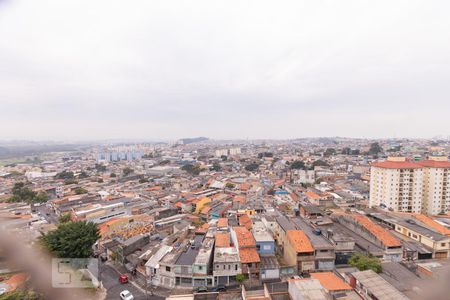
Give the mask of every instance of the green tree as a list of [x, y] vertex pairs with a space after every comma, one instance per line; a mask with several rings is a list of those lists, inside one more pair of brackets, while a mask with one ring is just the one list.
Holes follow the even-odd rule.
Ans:
[[43, 203], [47, 201], [48, 201], [49, 197], [47, 193], [44, 191], [39, 191], [35, 196], [33, 199], [33, 202], [36, 203]]
[[344, 147], [341, 152], [343, 155], [350, 155], [351, 153], [351, 148], [347, 147]]
[[357, 268], [361, 271], [368, 270], [372, 270], [377, 273], [380, 273], [382, 270], [381, 264], [379, 259], [370, 255], [365, 255], [361, 253], [356, 253], [352, 255], [352, 256], [349, 260], [349, 265], [350, 265]]
[[64, 171], [61, 172], [56, 174], [55, 178], [58, 179], [72, 179], [74, 178], [74, 174], [73, 172], [64, 170]]
[[139, 178], [139, 183], [147, 183], [148, 182], [148, 178], [141, 178], [140, 180]]
[[293, 162], [290, 166], [291, 169], [305, 169], [305, 163], [302, 161], [297, 160]]
[[373, 142], [375, 143], [370, 144], [370, 148], [368, 154], [372, 155], [376, 155], [380, 153], [381, 152], [383, 152], [383, 148], [380, 146], [378, 142]]
[[221, 171], [222, 168], [221, 168], [220, 164], [216, 163], [214, 163], [212, 167], [209, 169], [212, 171]]
[[0, 295], [0, 300], [33, 300], [44, 299], [41, 297], [36, 293], [32, 291], [16, 290], [17, 291], [10, 292]]
[[200, 167], [197, 165], [189, 164], [185, 164], [181, 169], [187, 172], [192, 175], [199, 175], [201, 171]]
[[78, 181], [76, 179], [72, 178], [64, 180], [64, 184], [67, 185], [74, 184], [78, 184]]
[[73, 190], [77, 196], [78, 195], [89, 193], [88, 192], [88, 191], [82, 187], [77, 187]]
[[259, 167], [259, 164], [258, 164], [254, 162], [252, 163], [251, 163], [246, 166], [245, 165], [245, 170], [249, 171], [250, 172], [256, 171]]
[[327, 148], [325, 152], [324, 151], [324, 156], [327, 157], [331, 156], [336, 154], [336, 150], [333, 148]]
[[158, 164], [161, 165], [166, 165], [170, 163], [170, 160], [166, 159], [164, 160], [163, 160]]
[[38, 193], [32, 190], [23, 182], [16, 182], [13, 187], [12, 191], [12, 195], [8, 200], [8, 202], [25, 202], [29, 204], [34, 203], [41, 203], [46, 202], [49, 198], [46, 192], [44, 191], [39, 191]]
[[87, 173], [84, 171], [82, 171], [78, 176], [79, 180], [80, 179], [88, 178], [89, 177]]
[[123, 169], [123, 175], [126, 176], [127, 176], [133, 173], [135, 171], [129, 167], [127, 167]]
[[22, 202], [31, 203], [36, 196], [37, 194], [28, 187], [26, 185], [24, 182], [16, 182], [13, 187], [12, 190], [12, 195], [8, 200], [8, 202]]
[[227, 182], [225, 186], [225, 187], [229, 189], [233, 189], [235, 186], [236, 185], [230, 182]]
[[236, 277], [236, 281], [239, 281], [237, 282], [242, 283], [246, 278], [247, 277], [243, 274], [237, 274]]
[[317, 166], [328, 166], [330, 165], [326, 162], [322, 160], [317, 160], [313, 162], [312, 166], [313, 168]]
[[59, 224], [56, 229], [41, 236], [41, 241], [45, 248], [46, 248], [54, 255], [61, 258], [87, 258], [91, 256], [93, 252], [92, 246], [100, 237], [99, 231], [96, 224], [92, 222], [80, 221], [76, 222], [68, 222]]
[[113, 178], [117, 176], [115, 173], [111, 173], [110, 176], [111, 177]]
[[95, 164], [95, 169], [99, 172], [105, 172], [106, 170], [106, 166], [105, 166], [102, 164]]
[[70, 221], [71, 221], [71, 215], [70, 213], [66, 213], [64, 214], [59, 217], [59, 222], [62, 223], [66, 223]]

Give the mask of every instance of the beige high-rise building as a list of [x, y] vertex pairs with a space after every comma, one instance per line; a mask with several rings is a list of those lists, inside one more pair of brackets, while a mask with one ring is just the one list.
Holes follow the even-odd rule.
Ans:
[[374, 163], [371, 167], [370, 198], [369, 203], [370, 207], [383, 207], [398, 212], [410, 212], [434, 215], [444, 212], [446, 213], [450, 211], [450, 171], [450, 163], [447, 158], [439, 157], [432, 157], [428, 160], [416, 162], [408, 161], [404, 158], [392, 157], [385, 161]]

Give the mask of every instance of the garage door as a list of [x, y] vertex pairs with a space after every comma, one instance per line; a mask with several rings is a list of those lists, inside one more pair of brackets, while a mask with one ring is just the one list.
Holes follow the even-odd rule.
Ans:
[[447, 253], [446, 251], [444, 252], [436, 252], [435, 254], [435, 258], [438, 259], [446, 259], [447, 257]]

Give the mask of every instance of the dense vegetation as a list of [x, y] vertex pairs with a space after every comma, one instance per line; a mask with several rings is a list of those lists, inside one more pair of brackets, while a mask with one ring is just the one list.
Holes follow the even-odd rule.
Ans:
[[46, 192], [42, 191], [36, 192], [32, 190], [23, 182], [16, 182], [12, 190], [12, 195], [8, 200], [8, 202], [25, 202], [30, 204], [33, 203], [41, 203], [46, 202], [49, 198]]
[[41, 236], [41, 242], [43, 246], [56, 256], [62, 258], [87, 258], [91, 256], [93, 252], [92, 247], [95, 242], [100, 238], [99, 231], [96, 224], [92, 222], [81, 221], [77, 222], [73, 222], [69, 221], [69, 222], [60, 223], [56, 229]]
[[370, 255], [365, 255], [360, 253], [356, 253], [350, 258], [349, 262], [349, 266], [350, 265], [357, 268], [361, 271], [368, 270], [370, 269], [379, 274], [382, 270], [381, 264], [379, 259]]

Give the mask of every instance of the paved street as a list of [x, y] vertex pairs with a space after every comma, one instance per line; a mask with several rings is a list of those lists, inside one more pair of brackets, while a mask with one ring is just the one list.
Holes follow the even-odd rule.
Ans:
[[35, 208], [40, 214], [48, 223], [55, 224], [58, 222], [58, 218], [54, 212], [52, 208], [48, 207], [47, 206], [46, 204], [42, 204], [42, 205], [35, 207]]
[[124, 290], [129, 290], [133, 295], [136, 300], [162, 300], [165, 298], [161, 297], [148, 295], [148, 298], [141, 290], [137, 288], [131, 283], [124, 284], [120, 284], [118, 281], [119, 273], [114, 269], [110, 266], [106, 264], [101, 264], [100, 269], [101, 267], [101, 278], [103, 285], [107, 290], [107, 299], [120, 299], [119, 293]]

